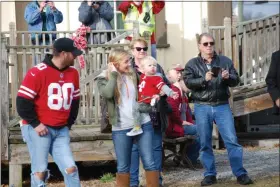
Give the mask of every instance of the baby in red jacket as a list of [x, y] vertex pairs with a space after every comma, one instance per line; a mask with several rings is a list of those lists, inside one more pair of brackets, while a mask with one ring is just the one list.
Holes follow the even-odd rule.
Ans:
[[140, 77], [140, 79], [138, 87], [138, 101], [139, 105], [136, 105], [134, 109], [135, 119], [135, 125], [133, 129], [129, 132], [126, 134], [129, 136], [135, 136], [139, 134], [143, 133], [140, 122], [140, 111], [145, 111], [149, 110], [147, 108], [155, 106], [156, 102], [159, 98], [159, 94], [162, 92], [168, 96], [174, 98], [174, 99], [178, 98], [178, 94], [177, 92], [173, 92], [164, 82], [161, 76], [156, 72], [157, 68], [157, 61], [152, 57], [150, 56], [146, 56], [148, 57], [144, 57], [141, 61], [141, 65], [140, 69], [141, 69], [143, 73]]

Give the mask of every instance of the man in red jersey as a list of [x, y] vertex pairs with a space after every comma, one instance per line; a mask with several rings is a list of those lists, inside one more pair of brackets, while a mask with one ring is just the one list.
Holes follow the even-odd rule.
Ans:
[[55, 41], [53, 45], [53, 55], [47, 54], [43, 62], [30, 69], [27, 73], [19, 89], [17, 97], [17, 109], [18, 113], [22, 119], [21, 129], [23, 138], [28, 147], [31, 160], [31, 187], [40, 186], [45, 187], [49, 176], [48, 163], [48, 153], [50, 153], [54, 161], [58, 166], [64, 177], [64, 181], [67, 187], [80, 187], [80, 181], [77, 167], [74, 161], [70, 146], [70, 141], [69, 130], [74, 123], [77, 117], [79, 106], [79, 98], [80, 94], [79, 83], [79, 75], [77, 70], [72, 66], [76, 57], [83, 53], [75, 46], [74, 41], [68, 38], [60, 38]]

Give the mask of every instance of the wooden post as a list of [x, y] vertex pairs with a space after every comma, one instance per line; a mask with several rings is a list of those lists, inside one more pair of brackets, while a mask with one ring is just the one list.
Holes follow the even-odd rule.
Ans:
[[[232, 59], [232, 30], [231, 19], [227, 17], [225, 17], [224, 20], [224, 24], [225, 28], [224, 33], [224, 49], [225, 53], [224, 55], [231, 59]], [[229, 102], [232, 109], [233, 106], [233, 92], [231, 88], [230, 90], [231, 96], [229, 100]]]
[[9, 186], [12, 187], [22, 187], [22, 165], [20, 164], [15, 164], [9, 163]]
[[209, 29], [208, 22], [207, 18], [203, 18], [202, 21], [202, 33], [209, 32]]
[[0, 103], [0, 115], [1, 135], [1, 160], [8, 160], [8, 132], [9, 112], [9, 99], [8, 78], [8, 62], [6, 45], [7, 43], [7, 39], [1, 36], [1, 51], [0, 72], [0, 96], [1, 94]]
[[224, 42], [225, 56], [226, 56], [231, 59], [232, 59], [232, 36], [231, 19], [227, 17], [225, 18], [224, 19], [224, 24], [225, 28], [224, 33]]
[[[12, 101], [11, 116], [13, 116], [13, 118], [16, 114], [16, 96], [18, 89], [18, 72], [17, 55], [17, 50], [13, 48], [11, 48], [10, 51], [11, 58], [10, 59], [11, 64], [13, 65], [11, 73], [11, 96]], [[12, 46], [16, 46], [16, 27], [14, 22], [12, 22], [9, 24], [10, 34], [10, 38], [9, 45]]]

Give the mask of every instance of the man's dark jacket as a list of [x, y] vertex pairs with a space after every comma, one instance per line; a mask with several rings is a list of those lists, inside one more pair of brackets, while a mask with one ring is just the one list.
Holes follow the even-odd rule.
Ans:
[[205, 78], [206, 73], [209, 71], [205, 63], [203, 58], [199, 55], [198, 57], [192, 59], [186, 64], [183, 75], [184, 81], [188, 88], [191, 89], [191, 99], [196, 103], [212, 105], [227, 104], [230, 96], [229, 87], [233, 87], [238, 85], [240, 81], [239, 77], [234, 67], [232, 61], [228, 57], [220, 55], [215, 54], [211, 63], [211, 66], [218, 66], [222, 68], [220, 69], [228, 70], [229, 74], [229, 79], [222, 79], [221, 73], [219, 73], [218, 77], [214, 77], [211, 81], [206, 81]]
[[280, 113], [280, 108], [276, 105], [275, 101], [280, 98], [280, 49], [272, 54], [271, 63], [268, 73], [266, 78], [267, 90], [271, 97], [274, 103], [273, 112], [275, 114], [279, 115]]

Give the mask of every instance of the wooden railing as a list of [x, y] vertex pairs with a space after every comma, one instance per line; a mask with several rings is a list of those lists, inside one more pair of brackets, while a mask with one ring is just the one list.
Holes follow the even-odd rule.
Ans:
[[[36, 33], [37, 38], [39, 34], [43, 34], [43, 38], [47, 35], [56, 34], [58, 38], [63, 37], [71, 37], [74, 35], [74, 31], [63, 31], [41, 32], [15, 31], [15, 23], [10, 23], [10, 32], [2, 32], [6, 42], [1, 44], [5, 47], [2, 51], [6, 50], [7, 57], [6, 61], [8, 66], [9, 66], [8, 71], [10, 91], [8, 95], [10, 99], [8, 101], [10, 108], [9, 114], [10, 118], [10, 126], [13, 126], [17, 124], [19, 118], [16, 112], [16, 95], [20, 84], [29, 68], [40, 62], [47, 53], [52, 53], [52, 47], [53, 39], [47, 45], [44, 40], [42, 45], [38, 45], [38, 38], [35, 46], [31, 41], [31, 34]], [[98, 94], [93, 82], [93, 77], [100, 73], [102, 69], [106, 68], [108, 54], [112, 48], [120, 47], [128, 49], [128, 43], [121, 42], [129, 35], [138, 36], [137, 23], [134, 30], [118, 30], [96, 31], [91, 31], [89, 35], [100, 35], [104, 33], [111, 33], [111, 40], [102, 44], [93, 44], [89, 42], [88, 46], [83, 55], [86, 61], [85, 67], [84, 69], [80, 69], [78, 61], [75, 65], [79, 72], [80, 73], [81, 105], [77, 123], [87, 124], [97, 124], [100, 117], [99, 106], [99, 97], [94, 97]], [[4, 71], [1, 67], [1, 72]]]
[[279, 49], [279, 15], [269, 17], [265, 18], [241, 23], [235, 26], [235, 37], [232, 38], [235, 42], [235, 60], [239, 59], [243, 62], [240, 65], [239, 69], [241, 73], [241, 80], [244, 86], [245, 85], [258, 83], [264, 81], [267, 74], [270, 63], [271, 58], [271, 54], [275, 51]]
[[246, 86], [250, 84], [254, 84], [258, 83], [263, 82], [267, 74], [270, 63], [271, 54], [275, 51], [279, 49], [279, 15], [275, 15], [264, 18], [240, 23], [233, 25], [230, 18], [224, 18], [224, 26], [208, 26], [206, 22], [204, 27], [204, 31], [212, 33], [215, 39], [216, 43], [216, 51], [220, 54], [222, 54], [232, 59], [235, 67], [240, 75], [241, 79], [241, 83], [240, 86]]

